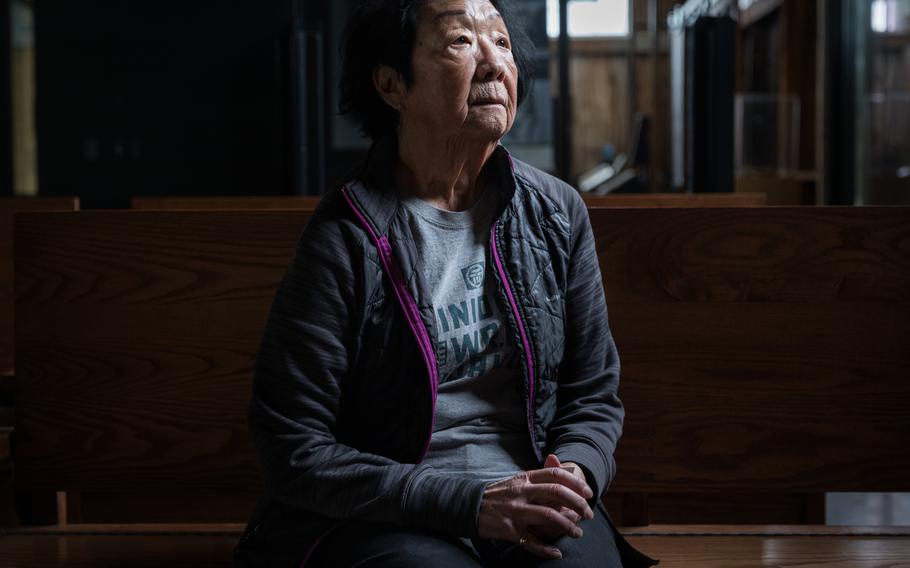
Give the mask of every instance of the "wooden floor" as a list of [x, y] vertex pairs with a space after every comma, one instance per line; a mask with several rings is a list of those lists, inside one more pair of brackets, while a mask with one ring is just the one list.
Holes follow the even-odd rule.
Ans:
[[[693, 531], [649, 527], [625, 531], [630, 542], [645, 553], [661, 560], [660, 568], [715, 568], [776, 567], [823, 568], [910, 567], [910, 538], [887, 529], [862, 531], [846, 530], [838, 534], [818, 535], [812, 531], [778, 527], [753, 530], [747, 527], [733, 535], [719, 535], [730, 528], [700, 527]], [[233, 548], [240, 530], [240, 525], [217, 525], [204, 530], [168, 527], [138, 526], [128, 534], [114, 534], [108, 525], [74, 527], [64, 530], [32, 529], [22, 530], [10, 529], [0, 534], [0, 567], [148, 568], [155, 567], [230, 567]], [[185, 530], [194, 530], [188, 535], [174, 534]]]
[[727, 568], [765, 567], [833, 568], [910, 567], [910, 539], [902, 537], [870, 537], [776, 536], [640, 536], [627, 538], [638, 549], [661, 561], [660, 568], [722, 567]]
[[230, 568], [232, 551], [237, 537], [215, 536], [169, 537], [165, 536], [90, 536], [84, 535], [60, 537], [40, 535], [15, 535], [0, 537], [0, 566], [7, 568], [57, 567], [84, 568], [158, 568], [163, 567]]

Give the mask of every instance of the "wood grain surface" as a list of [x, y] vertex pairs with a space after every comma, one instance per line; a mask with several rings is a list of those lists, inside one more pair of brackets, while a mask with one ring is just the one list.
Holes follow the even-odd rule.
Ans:
[[708, 536], [738, 537], [745, 536], [794, 536], [839, 537], [869, 536], [910, 537], [910, 526], [848, 526], [802, 525], [750, 524], [728, 524], [714, 525], [692, 524], [663, 524], [644, 527], [626, 527], [621, 529], [621, 533], [626, 536], [671, 536], [675, 537]]
[[619, 472], [613, 490], [678, 491], [733, 491], [908, 490], [910, 459], [910, 325], [910, 210], [903, 208], [744, 208], [706, 210], [608, 210], [591, 212], [614, 333], [624, 366], [621, 392], [627, 411], [624, 435], [617, 454]]
[[[625, 433], [616, 456], [620, 471], [612, 490], [660, 492], [791, 492], [837, 490], [908, 490], [910, 453], [910, 214], [907, 208], [743, 208], [735, 209], [609, 209], [591, 211], [613, 327], [623, 361], [622, 395], [627, 409]], [[269, 304], [308, 214], [304, 212], [120, 212], [17, 215], [17, 235], [17, 348], [22, 374], [16, 464], [20, 483], [37, 488], [103, 493], [255, 491], [259, 481], [244, 421], [253, 361]]]
[[230, 568], [232, 564], [232, 553], [238, 539], [236, 535], [195, 535], [185, 536], [163, 535], [82, 535], [62, 536], [40, 535], [0, 535], [0, 566], [14, 568], [157, 568], [164, 566], [178, 568]]
[[258, 488], [258, 475], [245, 422], [253, 362], [271, 299], [291, 257], [294, 244], [309, 215], [305, 212], [245, 213], [89, 211], [63, 216], [27, 214], [18, 219], [17, 290], [17, 349], [20, 359], [17, 473], [22, 486], [45, 489], [132, 493], [166, 489], [178, 493], [185, 490], [233, 491]]
[[757, 493], [745, 493], [729, 490], [722, 492], [688, 492], [630, 493], [612, 490], [607, 492], [603, 501], [614, 522], [620, 527], [652, 526], [656, 524], [770, 524], [774, 525], [825, 524], [824, 493], [786, 492], [781, 491]]
[[13, 301], [14, 279], [13, 256], [14, 249], [13, 236], [13, 214], [18, 211], [72, 211], [80, 209], [78, 198], [53, 197], [23, 198], [0, 198], [0, 376], [14, 374], [14, 350], [13, 346], [14, 320]]
[[[747, 193], [703, 193], [697, 194], [681, 193], [625, 194], [601, 196], [584, 195], [584, 199], [589, 208], [693, 208], [746, 207], [763, 206], [767, 204], [766, 194], [759, 192]], [[294, 210], [298, 209], [313, 210], [320, 200], [320, 196], [238, 196], [234, 197], [134, 197], [130, 203], [133, 210], [252, 210], [261, 209]]]
[[239, 522], [251, 518], [259, 495], [258, 487], [245, 491], [237, 489], [218, 493], [206, 491], [179, 492], [173, 491], [142, 492], [139, 488], [133, 493], [88, 493], [84, 492], [78, 493], [78, 504], [70, 509], [78, 513], [78, 517], [71, 514], [68, 518], [68, 522], [111, 523], [135, 522], [146, 523], [216, 523], [228, 521]]
[[247, 210], [264, 209], [293, 210], [297, 209], [314, 210], [322, 196], [263, 196], [181, 197], [133, 197], [131, 201], [131, 208], [137, 210]]
[[747, 193], [654, 193], [632, 194], [611, 194], [603, 196], [584, 195], [584, 201], [589, 208], [719, 208], [742, 207], [754, 207], [767, 205], [767, 197], [765, 193], [759, 192], [749, 192]]
[[[652, 525], [645, 527], [625, 527], [620, 531], [625, 537], [658, 536], [687, 537], [692, 536], [714, 536], [733, 537], [756, 536], [873, 537], [891, 536], [898, 537], [910, 537], [910, 527], [902, 526], [837, 526], [775, 525], [674, 525]], [[150, 536], [175, 535], [192, 536], [240, 536], [246, 524], [241, 523], [164, 523], [146, 522], [142, 523], [87, 523], [71, 525], [33, 526], [0, 526], [0, 536], [19, 535], [36, 535], [55, 536], [78, 535], [88, 536], [119, 535]]]
[[[661, 561], [660, 566], [670, 568], [746, 568], [763, 567], [836, 568], [910, 568], [910, 539], [903, 537], [849, 536], [820, 537], [814, 536], [646, 536], [628, 535], [631, 545]], [[161, 566], [203, 568], [230, 568], [232, 553], [238, 537], [234, 534], [198, 534], [198, 530], [185, 535], [155, 534], [107, 534], [103, 533], [58, 535], [24, 534], [9, 534], [0, 536], [0, 565], [21, 568], [157, 568]]]
[[226, 536], [239, 537], [246, 524], [238, 523], [161, 523], [147, 522], [126, 524], [118, 523], [87, 523], [72, 525], [29, 526], [12, 526], [0, 527], [0, 536], [18, 535], [43, 536], [65, 536], [69, 535], [96, 536], [110, 535], [115, 536], [129, 535], [138, 536]]
[[727, 536], [697, 537], [631, 536], [627, 539], [633, 546], [654, 558], [660, 559], [660, 568], [748, 568], [765, 567], [788, 568], [910, 568], [910, 539], [903, 537], [814, 537], [810, 536], [794, 537], [731, 537]]

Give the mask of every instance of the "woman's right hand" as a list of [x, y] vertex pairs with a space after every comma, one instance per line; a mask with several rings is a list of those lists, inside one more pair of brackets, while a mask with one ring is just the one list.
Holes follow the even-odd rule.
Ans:
[[591, 497], [591, 490], [585, 482], [564, 469], [549, 467], [518, 474], [510, 478], [493, 483], [486, 487], [481, 504], [478, 522], [478, 533], [481, 538], [495, 539], [519, 543], [529, 552], [544, 558], [560, 558], [562, 553], [556, 547], [543, 544], [537, 537], [554, 538], [565, 535], [580, 539], [582, 532], [576, 524], [580, 519], [593, 519], [593, 512], [584, 499]]

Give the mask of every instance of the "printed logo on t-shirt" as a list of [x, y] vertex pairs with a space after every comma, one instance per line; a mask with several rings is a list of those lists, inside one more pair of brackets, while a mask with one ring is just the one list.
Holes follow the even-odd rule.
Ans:
[[467, 289], [470, 290], [478, 289], [482, 286], [484, 277], [484, 262], [477, 262], [462, 268], [462, 273], [465, 283]]
[[437, 341], [435, 347], [441, 382], [483, 375], [501, 367], [513, 369], [519, 368], [518, 354], [507, 331], [503, 327], [503, 321], [499, 307], [495, 299], [494, 286], [489, 286], [484, 291], [484, 262], [476, 262], [461, 269], [467, 289], [479, 291], [464, 299], [435, 306]]

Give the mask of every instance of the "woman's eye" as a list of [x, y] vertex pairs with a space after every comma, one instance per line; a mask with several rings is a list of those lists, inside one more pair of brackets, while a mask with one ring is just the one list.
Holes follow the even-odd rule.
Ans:
[[497, 46], [498, 45], [505, 48], [509, 47], [508, 42], [509, 41], [504, 38], [500, 38], [497, 42]]
[[466, 44], [468, 43], [468, 39], [467, 37], [462, 35], [457, 38], [453, 43], [458, 45], [462, 44]]

